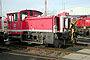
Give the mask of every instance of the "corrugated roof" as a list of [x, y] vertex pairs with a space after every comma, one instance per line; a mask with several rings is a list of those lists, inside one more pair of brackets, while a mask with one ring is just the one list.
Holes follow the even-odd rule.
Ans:
[[72, 7], [74, 8], [69, 8], [61, 11], [60, 13], [64, 12], [68, 12], [70, 16], [71, 15], [90, 15], [90, 8], [84, 7]]

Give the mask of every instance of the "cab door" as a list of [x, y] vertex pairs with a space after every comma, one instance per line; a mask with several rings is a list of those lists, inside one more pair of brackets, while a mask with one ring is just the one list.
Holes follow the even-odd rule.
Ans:
[[13, 14], [10, 14], [10, 16], [9, 14], [7, 18], [8, 22], [8, 30], [10, 34], [12, 31], [12, 26], [13, 18]]
[[58, 33], [60, 30], [60, 21], [59, 17], [56, 17], [56, 29]]
[[16, 13], [12, 16], [14, 17], [12, 25], [12, 29], [14, 33], [18, 33], [17, 32], [19, 29], [19, 25], [18, 20], [19, 22], [18, 18], [18, 14]]
[[8, 28], [10, 32], [10, 33], [15, 34], [16, 34], [19, 26], [18, 21], [18, 14], [16, 13], [9, 15], [9, 28]]
[[69, 30], [70, 28], [70, 21], [71, 23], [70, 18], [64, 18], [64, 32]]

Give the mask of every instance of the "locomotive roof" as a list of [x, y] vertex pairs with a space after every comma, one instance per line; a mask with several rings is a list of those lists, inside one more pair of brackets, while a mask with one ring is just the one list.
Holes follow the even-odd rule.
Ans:
[[19, 13], [21, 11], [10, 11], [12, 12], [7, 12], [7, 14]]
[[44, 14], [42, 12], [35, 10], [23, 10], [19, 12], [26, 11], [33, 11], [38, 12]]
[[26, 11], [33, 11], [38, 12], [42, 14], [44, 14], [42, 12], [35, 10], [22, 10], [18, 12], [10, 12], [6, 14], [12, 14], [21, 12]]

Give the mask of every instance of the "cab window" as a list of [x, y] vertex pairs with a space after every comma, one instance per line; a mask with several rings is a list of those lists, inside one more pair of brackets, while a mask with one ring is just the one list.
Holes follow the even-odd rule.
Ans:
[[14, 14], [14, 22], [17, 22], [18, 20], [18, 14]]
[[64, 20], [64, 25], [65, 29], [69, 29], [70, 25], [70, 18], [69, 20], [68, 18]]
[[31, 9], [30, 13], [30, 16], [33, 16], [33, 11]]
[[34, 16], [42, 16], [40, 14], [36, 13], [34, 13]]
[[24, 18], [28, 16], [28, 13], [26, 12], [20, 14], [20, 19], [23, 21], [26, 19]]
[[57, 31], [61, 30], [58, 28], [60, 27], [59, 24], [59, 17], [56, 17], [56, 21]]
[[3, 17], [0, 17], [0, 21], [2, 18]]
[[11, 18], [12, 16], [10, 14], [9, 19], [10, 23], [12, 21]]
[[12, 20], [11, 17], [13, 16], [9, 15], [9, 24], [10, 24]]
[[12, 15], [9, 15], [9, 23], [13, 22], [14, 18], [14, 17], [13, 13]]

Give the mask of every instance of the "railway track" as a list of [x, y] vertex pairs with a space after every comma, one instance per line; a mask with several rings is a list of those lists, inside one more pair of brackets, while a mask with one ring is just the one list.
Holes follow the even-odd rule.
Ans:
[[[7, 54], [18, 55], [19, 55], [23, 56], [21, 55], [26, 56], [32, 56], [27, 54], [39, 55], [37, 56], [33, 56], [31, 57], [35, 57], [39, 58], [37, 57], [42, 58], [48, 59], [55, 60], [59, 60], [57, 59], [62, 60], [67, 60], [60, 57], [55, 57], [58, 55], [55, 56], [55, 54], [59, 53], [58, 54], [63, 52], [64, 53], [63, 51], [57, 51], [44, 48], [44, 49], [40, 47], [39, 48], [35, 47], [31, 47], [19, 45], [6, 45], [8, 46], [5, 45], [1, 46], [0, 47], [1, 48], [8, 49], [9, 51], [13, 51]], [[69, 54], [67, 51], [65, 54]], [[26, 55], [23, 55], [24, 53]], [[18, 54], [19, 52], [20, 54]], [[23, 54], [21, 54], [22, 52]], [[52, 55], [50, 55], [51, 53]], [[6, 51], [6, 53], [7, 53], [7, 52]], [[13, 52], [15, 53], [12, 53]], [[17, 52], [17, 53], [16, 54], [16, 52]], [[43, 57], [40, 57], [41, 56]], [[50, 58], [48, 58], [48, 57], [49, 57]], [[54, 55], [53, 55], [53, 54], [54, 54]]]
[[78, 49], [76, 48], [85, 49], [90, 49], [90, 44], [77, 44], [75, 45], [70, 47], [67, 49], [71, 48], [75, 48]]
[[[5, 48], [9, 50], [18, 52], [25, 53], [36, 54], [42, 56], [47, 56], [56, 58], [56, 57], [59, 58], [61, 57], [72, 53], [77, 54], [90, 55], [90, 54], [86, 53], [78, 52], [76, 51], [83, 49], [88, 49], [90, 48], [85, 48], [85, 46], [79, 46], [77, 45], [73, 47], [69, 47], [64, 49], [62, 48], [54, 48], [50, 47], [36, 46], [32, 47], [31, 45], [31, 47], [26, 45], [27, 46], [19, 45], [4, 45], [0, 46], [0, 47]], [[53, 56], [53, 54], [54, 54], [54, 55]], [[57, 57], [57, 56], [58, 56], [59, 57]]]

